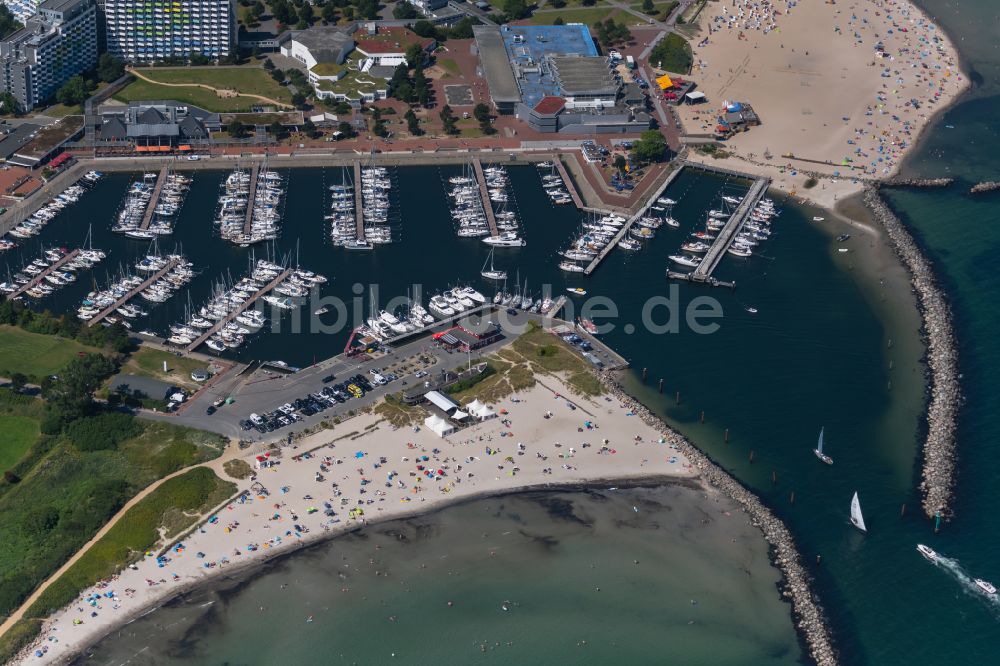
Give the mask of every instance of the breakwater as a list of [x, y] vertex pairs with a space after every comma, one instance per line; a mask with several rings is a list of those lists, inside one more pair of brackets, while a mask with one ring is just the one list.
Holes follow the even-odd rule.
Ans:
[[686, 458], [699, 470], [702, 479], [734, 501], [749, 515], [751, 524], [761, 530], [771, 549], [773, 563], [781, 570], [785, 583], [781, 594], [791, 601], [795, 625], [806, 646], [813, 661], [820, 666], [833, 666], [838, 663], [827, 622], [816, 597], [811, 590], [811, 578], [802, 564], [795, 542], [788, 528], [750, 491], [706, 456], [685, 437], [671, 428], [657, 416], [623, 389], [611, 372], [599, 373], [600, 381], [608, 391], [628, 406], [647, 424], [664, 434], [667, 442], [678, 447]]
[[927, 364], [930, 388], [930, 400], [927, 411], [927, 432], [924, 444], [924, 463], [920, 488], [923, 495], [922, 506], [927, 517], [939, 515], [947, 520], [952, 514], [950, 503], [954, 485], [957, 417], [961, 399], [956, 345], [951, 319], [951, 310], [935, 278], [932, 267], [907, 229], [881, 197], [877, 187], [867, 187], [863, 199], [875, 219], [885, 230], [895, 252], [909, 272], [912, 286], [917, 295], [927, 347]]
[[983, 181], [973, 186], [970, 190], [970, 194], [976, 194], [989, 192], [991, 191], [1000, 190], [1000, 181]]
[[878, 181], [883, 186], [921, 188], [941, 188], [950, 186], [954, 182], [954, 178], [907, 178], [896, 177]]

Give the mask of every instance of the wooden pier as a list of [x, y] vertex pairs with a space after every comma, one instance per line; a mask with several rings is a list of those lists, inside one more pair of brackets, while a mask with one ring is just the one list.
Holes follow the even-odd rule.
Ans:
[[648, 213], [649, 209], [652, 207], [682, 170], [683, 164], [669, 175], [661, 185], [657, 187], [636, 213], [631, 216], [613, 238], [590, 263], [584, 270], [584, 275], [590, 275], [607, 255], [617, 247], [618, 243], [628, 232], [637, 221]]
[[481, 196], [483, 207], [492, 237], [497, 237], [499, 233], [493, 209], [486, 182], [484, 173], [480, 159], [477, 157], [473, 159], [473, 165]]
[[757, 178], [744, 197], [696, 268], [689, 276], [690, 281], [704, 283], [709, 282], [712, 274], [736, 236], [742, 229], [750, 213], [764, 195], [770, 183], [770, 178]]
[[144, 281], [137, 287], [128, 292], [126, 295], [118, 299], [110, 306], [103, 310], [87, 322], [88, 326], [94, 326], [151, 285], [160, 279], [169, 271], [180, 263], [181, 259], [175, 258], [168, 261], [164, 268], [158, 271]]
[[571, 178], [561, 159], [557, 157], [554, 161], [563, 183], [573, 202], [577, 209], [583, 210], [585, 206], [575, 186], [574, 182]]
[[147, 230], [153, 218], [161, 192], [167, 180], [169, 171], [169, 165], [164, 165], [160, 171], [150, 199], [139, 227], [140, 230]]
[[354, 195], [356, 222], [356, 239], [360, 241], [365, 241], [364, 219], [363, 214], [362, 173], [360, 161], [355, 160], [353, 164], [354, 178]]
[[249, 308], [265, 295], [289, 277], [295, 270], [290, 268], [284, 270], [273, 280], [259, 290], [237, 308], [232, 311], [200, 336], [184, 349], [187, 352], [192, 352], [234, 319]]
[[255, 205], [255, 200], [260, 170], [260, 163], [254, 163], [251, 170], [249, 187], [243, 234], [245, 240], [249, 239], [251, 235], [251, 230]]
[[42, 282], [44, 278], [77, 256], [81, 250], [77, 249], [71, 251], [45, 269], [40, 273], [32, 278], [29, 282], [23, 285], [6, 297], [9, 299], [15, 299]]

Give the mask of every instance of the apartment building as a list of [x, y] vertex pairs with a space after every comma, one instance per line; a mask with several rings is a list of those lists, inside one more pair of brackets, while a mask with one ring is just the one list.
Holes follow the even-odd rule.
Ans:
[[172, 58], [186, 58], [195, 53], [213, 59], [226, 57], [236, 48], [235, 29], [235, 12], [232, 0], [104, 0], [103, 9], [106, 32], [107, 49], [111, 54], [128, 62], [151, 62]]

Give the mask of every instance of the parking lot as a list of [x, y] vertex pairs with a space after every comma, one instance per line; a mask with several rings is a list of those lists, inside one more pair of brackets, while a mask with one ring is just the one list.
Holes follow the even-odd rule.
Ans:
[[473, 106], [474, 100], [472, 89], [470, 85], [446, 85], [444, 89], [447, 104], [452, 107], [461, 106]]

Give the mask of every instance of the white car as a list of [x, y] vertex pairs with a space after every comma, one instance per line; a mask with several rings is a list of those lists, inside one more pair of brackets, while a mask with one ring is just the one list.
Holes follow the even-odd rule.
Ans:
[[200, 157], [199, 155], [188, 155], [186, 160], [193, 161], [197, 161], [201, 158]]

